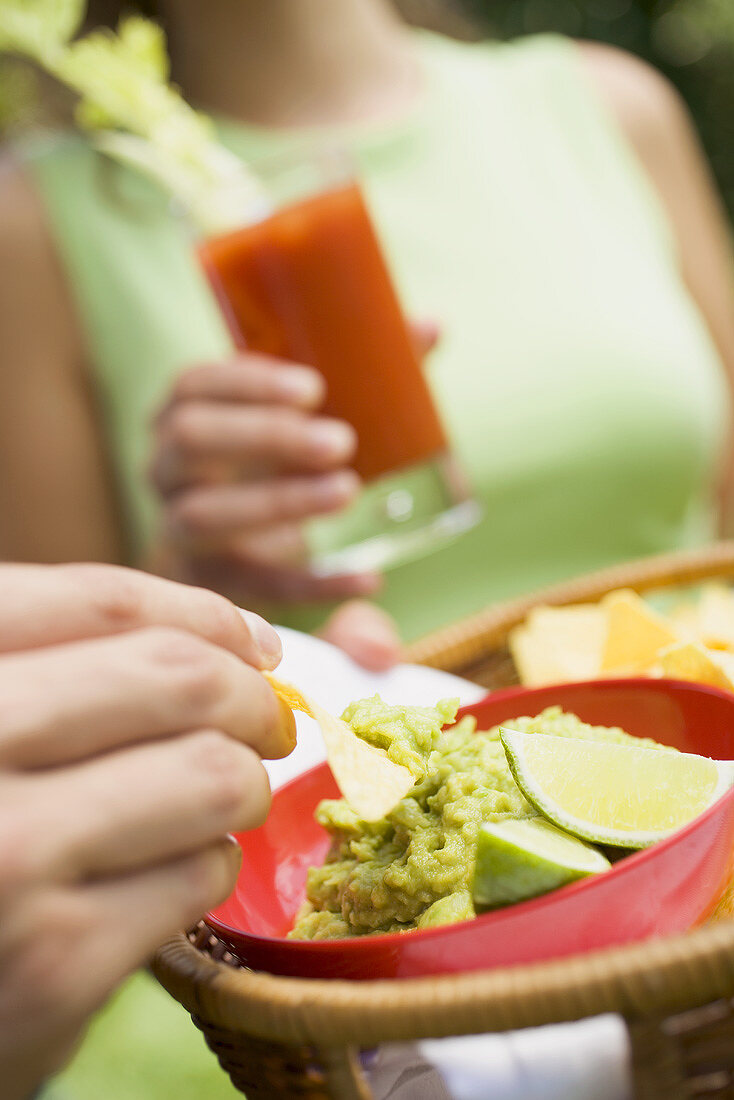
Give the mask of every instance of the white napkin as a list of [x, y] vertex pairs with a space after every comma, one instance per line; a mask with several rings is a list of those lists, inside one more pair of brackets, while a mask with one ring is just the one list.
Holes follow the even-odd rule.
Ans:
[[388, 1044], [362, 1059], [376, 1100], [631, 1100], [629, 1040], [626, 1029], [618, 1016], [609, 1014], [569, 1024], [552, 1025], [503, 1034], [466, 1036], [426, 1041], [414, 1044]]
[[[389, 1044], [365, 1056], [364, 1064], [377, 1100], [628, 1100], [631, 1096], [630, 1050], [626, 1029], [620, 1016], [606, 1015], [571, 1024], [555, 1025], [496, 1035], [481, 1035], [425, 1041], [417, 1044]], [[295, 684], [337, 716], [350, 701], [377, 693], [391, 703], [430, 705], [443, 697], [458, 697], [463, 704], [478, 701], [485, 693], [477, 685], [440, 671], [419, 666], [401, 665], [384, 675], [366, 672], [329, 643], [279, 626], [284, 655], [276, 675]], [[298, 746], [287, 760], [266, 762], [273, 789], [325, 759], [319, 727], [305, 715], [297, 714]]]

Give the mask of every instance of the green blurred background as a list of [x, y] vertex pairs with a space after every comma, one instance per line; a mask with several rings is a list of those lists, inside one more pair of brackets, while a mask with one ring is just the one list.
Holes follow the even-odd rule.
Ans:
[[[489, 37], [508, 39], [527, 34], [551, 31], [611, 43], [633, 52], [653, 63], [676, 84], [693, 114], [730, 213], [734, 218], [734, 0], [395, 0], [410, 21], [443, 30], [467, 38]], [[63, 117], [66, 106], [61, 95], [43, 87], [37, 76], [16, 63], [0, 59], [0, 135]], [[93, 18], [104, 18], [112, 4], [105, 0], [93, 0]]]

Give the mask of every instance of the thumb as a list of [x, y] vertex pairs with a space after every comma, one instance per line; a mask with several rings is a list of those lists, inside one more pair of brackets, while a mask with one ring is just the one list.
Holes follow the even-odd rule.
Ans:
[[339, 647], [358, 664], [371, 671], [379, 672], [388, 670], [400, 661], [402, 646], [397, 627], [391, 616], [375, 605], [363, 600], [352, 600], [343, 604], [333, 613], [319, 632], [319, 636]]

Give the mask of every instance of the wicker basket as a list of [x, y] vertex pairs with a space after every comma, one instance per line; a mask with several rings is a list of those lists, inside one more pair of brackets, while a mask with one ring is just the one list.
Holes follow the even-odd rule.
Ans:
[[[242, 969], [203, 925], [166, 943], [157, 953], [152, 966], [160, 982], [191, 1014], [233, 1082], [251, 1100], [302, 1097], [312, 1100], [370, 1100], [370, 1091], [359, 1066], [358, 1051], [380, 1043], [512, 1029], [577, 1019], [612, 1010], [623, 1015], [631, 1039], [633, 1083], [637, 1100], [682, 1100], [694, 1097], [734, 1098], [734, 921], [728, 919], [731, 898], [726, 897], [712, 923], [689, 934], [531, 966], [426, 979], [350, 983], [282, 978]], [[628, 587], [641, 591], [693, 584], [707, 578], [734, 578], [734, 543], [722, 543], [703, 551], [661, 557], [617, 567], [493, 608], [428, 637], [411, 647], [409, 659], [446, 669], [493, 688], [517, 682], [506, 644], [507, 634], [537, 602], [561, 604], [596, 600], [613, 588]]]

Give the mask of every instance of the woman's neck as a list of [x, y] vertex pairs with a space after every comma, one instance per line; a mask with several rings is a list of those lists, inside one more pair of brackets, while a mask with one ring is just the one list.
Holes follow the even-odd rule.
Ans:
[[284, 127], [337, 124], [388, 119], [402, 113], [419, 94], [421, 83], [419, 65], [408, 33], [385, 0], [164, 0], [163, 6], [174, 60], [174, 76], [192, 102], [208, 111], [225, 114], [253, 124]]

